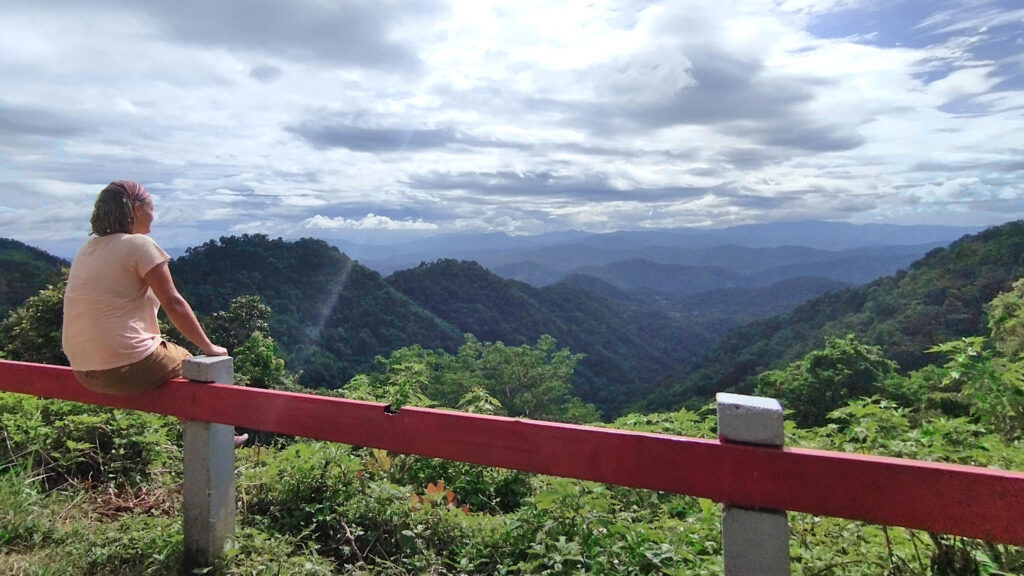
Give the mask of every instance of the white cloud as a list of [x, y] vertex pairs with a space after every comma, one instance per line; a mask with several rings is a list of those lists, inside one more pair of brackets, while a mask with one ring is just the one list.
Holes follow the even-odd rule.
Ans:
[[[901, 20], [900, 4], [871, 0], [731, 0], [484, 3], [458, 0], [443, 8], [432, 4], [295, 2], [285, 9], [258, 1], [247, 19], [226, 20], [241, 0], [210, 5], [192, 1], [165, 5], [106, 0], [101, 5], [58, 0], [56, 6], [11, 0], [0, 23], [0, 234], [43, 244], [86, 228], [91, 201], [106, 182], [127, 177], [144, 183], [158, 199], [157, 233], [175, 245], [241, 231], [277, 234], [497, 230], [518, 234], [573, 228], [601, 231], [630, 228], [721, 225], [789, 218], [920, 221], [960, 223], [966, 209], [975, 220], [994, 224], [1014, 214], [993, 205], [1019, 198], [1019, 158], [1024, 146], [1024, 71], [1018, 49], [998, 52], [1024, 29], [1019, 8], [994, 1], [945, 4], [903, 31], [916, 42], [879, 41], [878, 19]], [[313, 34], [324, 27], [355, 24], [372, 37], [367, 44]], [[830, 17], [843, 21], [843, 37], [815, 36], [814, 23]], [[58, 204], [64, 208], [52, 225], [32, 219]], [[416, 138], [391, 146], [396, 134]]]
[[922, 22], [918, 27], [932, 29], [938, 32], [943, 33], [958, 32], [967, 30], [985, 32], [990, 28], [1005, 26], [1020, 25], [1024, 20], [1024, 9], [1008, 10], [1002, 9], [994, 2], [979, 1], [981, 2], [966, 2], [954, 8], [937, 12]]
[[1001, 189], [986, 185], [977, 178], [960, 178], [938, 183], [931, 183], [906, 189], [901, 193], [913, 203], [921, 202], [931, 204], [964, 203], [988, 200], [994, 198], [1000, 198], [1005, 199], [1013, 197], [1012, 191], [1007, 188]]
[[319, 197], [309, 196], [283, 196], [280, 200], [281, 204], [286, 206], [303, 207], [319, 207], [328, 204], [325, 200]]
[[955, 70], [943, 78], [928, 84], [927, 89], [928, 95], [938, 105], [943, 104], [962, 97], [983, 94], [987, 92], [997, 85], [1001, 79], [992, 75], [996, 67], [987, 67], [974, 67]]
[[872, 4], [876, 4], [878, 0], [785, 0], [780, 7], [783, 10], [804, 13], [826, 13], [858, 7]]
[[370, 213], [360, 219], [356, 220], [342, 217], [330, 218], [318, 214], [304, 221], [299, 227], [306, 229], [339, 230], [416, 230], [423, 231], [438, 230], [438, 225], [418, 219], [393, 220], [385, 216], [380, 216]]

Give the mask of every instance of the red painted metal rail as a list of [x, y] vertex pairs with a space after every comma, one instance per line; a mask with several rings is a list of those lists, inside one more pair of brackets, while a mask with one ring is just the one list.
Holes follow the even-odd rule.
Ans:
[[383, 404], [173, 379], [154, 391], [134, 396], [112, 396], [89, 392], [76, 383], [69, 368], [0, 360], [0, 390], [136, 410], [438, 458], [696, 496], [735, 506], [795, 511], [964, 536], [1024, 546], [1024, 473], [1020, 472], [796, 448], [769, 448], [722, 443], [718, 441], [409, 407], [390, 415]]

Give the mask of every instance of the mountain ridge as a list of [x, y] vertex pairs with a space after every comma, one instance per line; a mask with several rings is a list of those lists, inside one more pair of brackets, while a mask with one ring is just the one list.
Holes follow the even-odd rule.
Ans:
[[16, 307], [47, 284], [54, 284], [60, 281], [60, 268], [69, 266], [69, 261], [13, 239], [0, 238], [0, 302], [0, 320], [10, 310]]
[[880, 246], [947, 244], [967, 234], [979, 232], [985, 227], [966, 226], [866, 224], [820, 221], [796, 221], [784, 223], [753, 224], [722, 228], [628, 231], [597, 233], [574, 231], [555, 232], [531, 236], [511, 236], [499, 233], [438, 235], [399, 245], [360, 245], [352, 242], [338, 241], [333, 242], [353, 258], [384, 274], [445, 258], [476, 261], [489, 268], [532, 259], [522, 254], [531, 251], [574, 244], [578, 255], [589, 249], [635, 251], [652, 247], [702, 249], [729, 244], [751, 248], [801, 246], [833, 251]]
[[[727, 245], [718, 252], [731, 254], [733, 267], [742, 267], [743, 258], [761, 258], [763, 284], [681, 294], [663, 290], [679, 282], [656, 286], [637, 282], [625, 289], [603, 279], [574, 272], [543, 288], [501, 277], [478, 263], [445, 258], [384, 276], [322, 240], [306, 238], [291, 242], [258, 234], [224, 237], [187, 250], [170, 264], [181, 291], [200, 314], [225, 310], [233, 297], [256, 293], [273, 309], [272, 332], [283, 348], [291, 369], [302, 370], [302, 384], [314, 387], [339, 387], [353, 375], [373, 367], [374, 357], [411, 344], [454, 352], [469, 332], [486, 341], [502, 341], [509, 345], [532, 344], [540, 334], [551, 333], [561, 346], [586, 355], [579, 367], [578, 395], [601, 406], [611, 416], [631, 407], [663, 409], [707, 398], [712, 392], [725, 389], [748, 390], [752, 374], [799, 356], [819, 346], [823, 337], [854, 332], [870, 343], [882, 342], [886, 353], [909, 369], [921, 365], [922, 350], [935, 343], [979, 330], [982, 305], [1020, 271], [1024, 246], [1015, 239], [1020, 223], [1011, 223], [958, 239], [947, 248], [934, 248], [898, 272], [855, 288], [814, 274], [776, 279], [766, 255], [847, 265], [842, 259], [852, 255], [909, 257], [925, 246], [867, 247], [831, 252], [805, 247], [778, 247], [765, 251]], [[712, 258], [716, 250], [692, 250], [678, 258]], [[781, 277], [813, 269], [798, 266]], [[783, 312], [781, 316], [762, 318], [768, 312]]]
[[702, 404], [715, 392], [730, 390], [749, 393], [753, 388], [755, 376], [762, 371], [781, 367], [820, 347], [825, 337], [852, 334], [866, 343], [877, 345], [904, 370], [917, 369], [927, 364], [926, 350], [936, 344], [985, 332], [983, 306], [1024, 274], [1024, 221], [1016, 221], [965, 236], [946, 247], [934, 249], [899, 273], [877, 279], [863, 286], [851, 287], [804, 303], [787, 314], [754, 322], [738, 328], [714, 344], [706, 355], [691, 366], [659, 383], [658, 389], [640, 408]]
[[669, 316], [640, 302], [614, 302], [603, 295], [564, 283], [541, 288], [499, 277], [475, 262], [444, 259], [391, 274], [386, 280], [391, 286], [440, 318], [485, 341], [501, 341], [509, 345], [531, 344], [543, 334], [552, 335], [561, 346], [585, 355], [578, 367], [575, 393], [586, 401], [595, 403], [608, 414], [615, 414], [626, 404], [635, 400], [649, 387], [656, 375], [679, 365], [680, 358], [700, 353], [712, 332], [693, 319]]

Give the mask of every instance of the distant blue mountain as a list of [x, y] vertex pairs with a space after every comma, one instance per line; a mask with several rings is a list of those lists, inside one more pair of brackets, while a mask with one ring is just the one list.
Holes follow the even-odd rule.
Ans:
[[924, 225], [865, 224], [819, 221], [794, 221], [744, 225], [732, 227], [694, 230], [619, 232], [591, 237], [587, 242], [596, 246], [623, 248], [627, 247], [664, 246], [698, 248], [733, 244], [748, 247], [807, 246], [827, 250], [844, 250], [872, 246], [905, 245], [923, 244], [935, 242], [949, 243], [967, 234], [978, 232], [985, 227], [972, 227]]
[[[725, 228], [634, 231], [594, 234], [577, 231], [568, 231], [529, 236], [511, 236], [501, 233], [440, 235], [402, 244], [382, 245], [363, 245], [341, 242], [334, 242], [346, 254], [383, 274], [446, 258], [476, 261], [490, 270], [527, 261], [565, 272], [583, 266], [593, 266], [637, 258], [665, 264], [722, 265], [722, 258], [729, 260], [724, 248], [791, 248], [795, 264], [807, 262], [799, 253], [801, 247], [824, 251], [841, 251], [873, 247], [945, 245], [965, 235], [980, 231], [982, 227], [874, 224], [859, 225], [839, 222], [802, 221], [748, 225]], [[713, 257], [701, 254], [715, 247], [721, 251]]]

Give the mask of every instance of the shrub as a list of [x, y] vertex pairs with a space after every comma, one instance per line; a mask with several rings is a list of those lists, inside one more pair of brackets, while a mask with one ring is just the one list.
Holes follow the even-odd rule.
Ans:
[[0, 462], [16, 465], [27, 464], [48, 488], [52, 488], [68, 482], [109, 483], [137, 486], [148, 480], [159, 470], [180, 467], [180, 429], [175, 419], [154, 414], [114, 409], [0, 392]]

